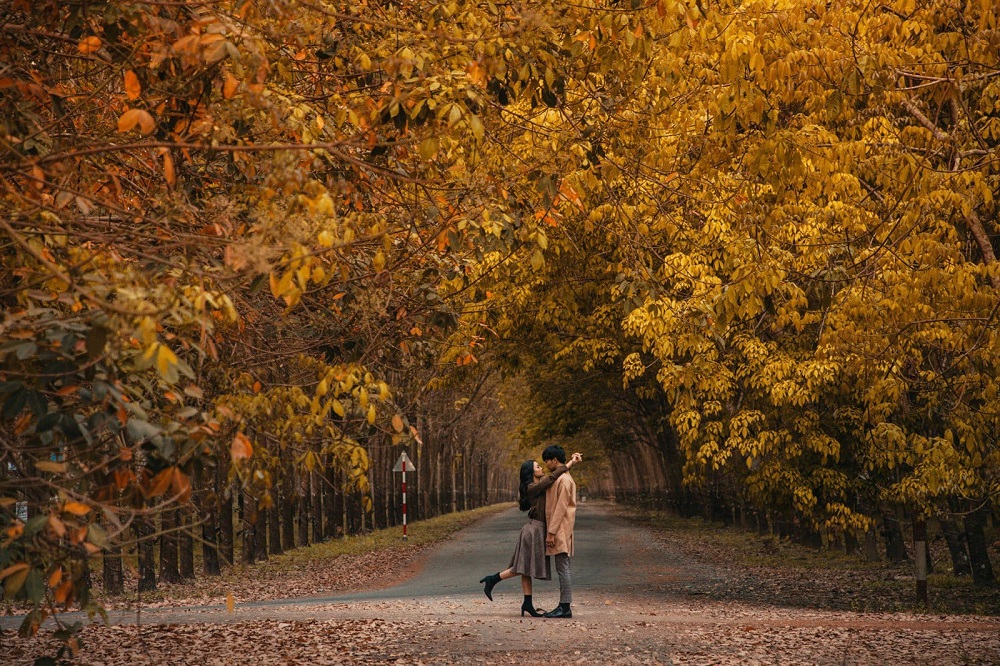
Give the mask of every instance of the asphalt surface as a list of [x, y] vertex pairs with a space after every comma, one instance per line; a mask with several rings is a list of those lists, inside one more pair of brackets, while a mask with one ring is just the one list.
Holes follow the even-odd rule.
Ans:
[[[401, 584], [383, 589], [312, 599], [313, 602], [339, 602], [382, 599], [413, 599], [423, 597], [469, 595], [484, 596], [479, 579], [507, 568], [520, 530], [526, 519], [525, 514], [514, 508], [478, 522], [436, 548], [422, 563], [421, 567], [410, 572], [411, 577]], [[583, 592], [619, 588], [626, 583], [630, 587], [643, 584], [630, 576], [628, 563], [636, 554], [634, 528], [609, 514], [601, 504], [581, 503], [578, 508], [575, 536], [575, 552], [572, 562], [574, 589]], [[500, 582], [494, 589], [493, 596], [496, 602], [522, 598], [519, 576]], [[551, 581], [533, 581], [535, 599], [555, 597], [550, 606], [558, 602], [558, 582], [553, 561]], [[284, 605], [287, 601], [274, 602]]]

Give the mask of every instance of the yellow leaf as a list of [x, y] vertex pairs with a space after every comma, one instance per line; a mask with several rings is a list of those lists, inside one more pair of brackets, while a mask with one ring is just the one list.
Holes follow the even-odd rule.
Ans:
[[141, 95], [141, 85], [137, 76], [133, 70], [127, 70], [124, 75], [124, 84], [126, 94], [129, 100], [135, 100]]
[[21, 571], [25, 571], [29, 569], [29, 564], [22, 562], [11, 565], [1, 571], [0, 572], [0, 580], [2, 580]]
[[368, 409], [367, 418], [367, 422], [370, 424], [374, 424], [376, 417], [376, 413], [374, 405], [370, 405]]
[[160, 343], [153, 343], [158, 345], [155, 355], [155, 363], [160, 375], [166, 378], [170, 378], [172, 369], [178, 364], [178, 358], [174, 353], [167, 345]]
[[231, 458], [235, 462], [251, 457], [253, 449], [250, 441], [245, 434], [241, 432], [237, 432], [233, 440], [231, 447]]
[[332, 400], [332, 406], [334, 411], [339, 417], [343, 418], [345, 415], [345, 410], [342, 404], [339, 400]]
[[79, 502], [69, 501], [63, 507], [63, 511], [74, 515], [81, 516], [85, 515], [91, 511], [91, 507], [88, 506]]
[[[27, 564], [13, 565], [19, 568], [15, 572], [8, 574], [4, 580], [5, 595], [9, 598], [13, 597], [21, 588], [24, 584], [29, 572], [29, 568]], [[3, 577], [1, 573], [0, 577]]]
[[80, 40], [78, 47], [79, 52], [86, 55], [98, 51], [102, 45], [101, 39], [97, 36], [91, 35]]

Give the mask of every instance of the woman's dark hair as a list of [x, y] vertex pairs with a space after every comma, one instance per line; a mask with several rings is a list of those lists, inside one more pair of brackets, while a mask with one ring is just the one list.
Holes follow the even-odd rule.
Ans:
[[535, 460], [528, 460], [521, 465], [519, 475], [520, 479], [519, 494], [519, 507], [521, 511], [528, 511], [530, 508], [530, 501], [527, 495], [528, 486], [534, 481], [534, 472]]

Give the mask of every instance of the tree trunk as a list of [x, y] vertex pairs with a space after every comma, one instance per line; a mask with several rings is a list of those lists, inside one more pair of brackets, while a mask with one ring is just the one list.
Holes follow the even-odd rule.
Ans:
[[103, 556], [103, 583], [104, 593], [110, 595], [121, 595], [124, 591], [124, 584], [122, 562], [122, 551], [121, 546], [117, 538], [108, 547]]
[[312, 534], [314, 543], [319, 543], [324, 541], [325, 537], [323, 529], [323, 500], [324, 490], [319, 473], [315, 471], [310, 473], [309, 480], [311, 488], [312, 508], [311, 506], [312, 520]]
[[153, 537], [153, 528], [147, 517], [137, 518], [134, 524], [138, 542], [138, 565], [139, 573], [138, 592], [151, 591], [157, 589], [157, 583]]
[[971, 575], [972, 572], [964, 529], [960, 527], [950, 515], [949, 517], [939, 519], [943, 534], [948, 547], [953, 565], [953, 574], [957, 576]]
[[268, 552], [272, 555], [282, 554], [281, 533], [281, 510], [284, 504], [279, 499], [279, 503], [273, 506], [267, 511], [268, 517]]
[[298, 546], [304, 547], [309, 545], [309, 523], [310, 521], [309, 510], [311, 506], [311, 492], [308, 477], [303, 478], [299, 477], [298, 482], [300, 491], [298, 498], [299, 506], [297, 519], [298, 527]]
[[[297, 503], [297, 498], [292, 490], [291, 485], [289, 484], [283, 497], [282, 508], [282, 531], [280, 543], [282, 551], [293, 549], [295, 546], [295, 511]], [[288, 474], [292, 474], [291, 469]]]
[[910, 558], [907, 552], [900, 522], [893, 511], [884, 510], [882, 513], [884, 536], [886, 544], [886, 556], [889, 561], [894, 563], [909, 562]]
[[453, 457], [451, 465], [451, 506], [450, 511], [453, 513], [457, 512], [457, 494], [456, 471], [458, 460]]
[[968, 547], [974, 585], [985, 587], [993, 586], [995, 582], [984, 531], [987, 519], [988, 511], [987, 505], [983, 504], [966, 514], [963, 520]]
[[193, 517], [188, 511], [178, 511], [177, 515], [179, 524], [182, 520], [183, 530], [178, 533], [179, 551], [179, 574], [182, 579], [192, 579], [195, 577], [194, 566], [194, 546], [190, 523]]
[[241, 493], [242, 505], [242, 562], [249, 564], [254, 563], [257, 551], [256, 544], [257, 501], [246, 493]]
[[235, 562], [235, 540], [234, 505], [231, 485], [227, 482], [220, 486], [220, 492], [222, 496], [222, 500], [220, 504], [219, 515], [218, 545], [220, 557], [224, 566], [232, 566]]
[[216, 576], [221, 574], [221, 569], [219, 559], [219, 552], [217, 544], [217, 513], [213, 511], [205, 515], [202, 525], [202, 540], [203, 566], [204, 574], [210, 576]]
[[268, 558], [268, 532], [269, 518], [271, 511], [267, 509], [261, 509], [258, 501], [257, 518], [254, 531], [255, 537], [255, 556], [257, 561], [266, 561]]
[[[201, 525], [202, 541], [203, 571], [205, 575], [214, 576], [221, 574], [218, 546], [218, 518], [222, 485], [217, 470], [211, 477], [212, 483], [210, 489], [206, 482], [201, 483], [202, 489], [199, 495], [199, 503], [201, 508], [202, 527]], [[207, 481], [208, 474], [203, 473], [202, 477]]]
[[161, 514], [160, 556], [159, 581], [169, 583], [176, 583], [181, 581], [178, 565], [178, 541], [176, 529], [179, 523], [177, 510], [164, 510]]

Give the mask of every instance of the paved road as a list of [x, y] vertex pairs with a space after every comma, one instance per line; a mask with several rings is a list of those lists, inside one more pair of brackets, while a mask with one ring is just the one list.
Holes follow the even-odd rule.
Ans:
[[[451, 596], [464, 595], [483, 596], [479, 578], [506, 568], [517, 537], [526, 518], [524, 513], [513, 508], [475, 524], [434, 550], [406, 582], [385, 589], [322, 598], [313, 601], [330, 602], [383, 599], [408, 599], [433, 596]], [[582, 503], [578, 508], [573, 572], [575, 589], [582, 594], [622, 588], [643, 589], [648, 581], [634, 579], [629, 563], [637, 554], [637, 534], [634, 528], [610, 514], [605, 506], [595, 503]], [[508, 603], [522, 600], [519, 577], [499, 583], [494, 592], [496, 602]], [[558, 583], [552, 566], [553, 579], [549, 581], [536, 581], [534, 595], [552, 605], [558, 602]]]

